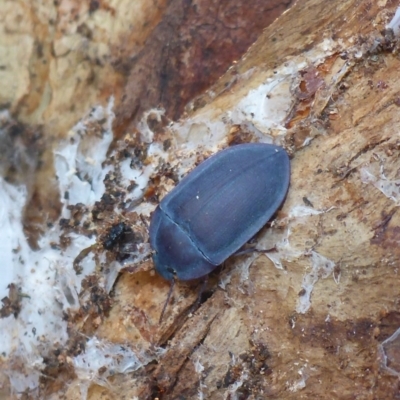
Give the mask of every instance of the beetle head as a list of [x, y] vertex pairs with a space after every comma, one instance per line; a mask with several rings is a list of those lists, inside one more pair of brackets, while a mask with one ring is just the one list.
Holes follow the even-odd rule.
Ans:
[[159, 275], [160, 275], [165, 279], [170, 281], [174, 279], [176, 277], [176, 273], [174, 269], [164, 264], [161, 259], [158, 253], [156, 251], [152, 256], [153, 262], [156, 270]]
[[216, 268], [200, 251], [190, 237], [188, 233], [170, 219], [159, 207], [153, 215], [152, 226], [150, 233], [151, 244], [154, 251], [153, 258], [156, 271], [167, 280], [171, 280], [175, 277], [179, 280], [193, 280], [204, 276], [208, 274]]

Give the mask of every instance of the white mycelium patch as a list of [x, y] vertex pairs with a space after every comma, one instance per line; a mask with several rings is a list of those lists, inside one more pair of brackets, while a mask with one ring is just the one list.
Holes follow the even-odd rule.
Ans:
[[[39, 242], [40, 250], [34, 251], [30, 248], [24, 235], [22, 224], [23, 211], [27, 197], [27, 190], [23, 185], [15, 186], [0, 179], [0, 226], [0, 249], [2, 261], [2, 278], [0, 284], [0, 295], [2, 299], [9, 294], [8, 285], [12, 283], [20, 288], [21, 310], [17, 318], [13, 315], [0, 319], [0, 352], [5, 366], [3, 370], [9, 377], [13, 391], [19, 394], [25, 390], [33, 391], [38, 387], [41, 370], [44, 366], [43, 357], [56, 346], [64, 345], [68, 339], [67, 324], [62, 314], [69, 309], [76, 309], [80, 307], [78, 296], [83, 278], [95, 270], [95, 261], [88, 255], [79, 266], [83, 269], [81, 274], [76, 274], [73, 268], [73, 261], [81, 251], [95, 243], [96, 238], [70, 233], [71, 244], [63, 251], [51, 245], [58, 242], [61, 231], [58, 223], [48, 230]], [[104, 181], [105, 175], [112, 170], [112, 166], [102, 167], [113, 137], [111, 127], [113, 116], [111, 100], [107, 108], [97, 107], [71, 130], [67, 138], [55, 151], [55, 167], [62, 204], [61, 218], [70, 218], [70, 211], [66, 206], [81, 203], [90, 208], [95, 202], [100, 200], [105, 190]], [[92, 348], [89, 341], [85, 356], [78, 356], [72, 361], [78, 372], [78, 377], [88, 381], [97, 380], [90, 375], [94, 365], [98, 368], [112, 364], [123, 358], [127, 369], [136, 368], [138, 363], [132, 363], [134, 359], [131, 350], [125, 347], [123, 355], [119, 346], [114, 345], [118, 351], [113, 351], [113, 345], [96, 341], [97, 357], [91, 355]], [[96, 123], [101, 125], [101, 134], [90, 130]], [[107, 349], [107, 357], [100, 358], [103, 353], [99, 349]], [[113, 283], [105, 282], [109, 291]], [[91, 357], [91, 363], [85, 363], [86, 357]]]

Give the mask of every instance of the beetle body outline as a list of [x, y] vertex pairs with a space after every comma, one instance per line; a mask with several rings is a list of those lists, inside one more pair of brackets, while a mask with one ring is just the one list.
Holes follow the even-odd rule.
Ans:
[[204, 277], [238, 250], [260, 230], [271, 218], [285, 199], [290, 179], [290, 162], [287, 152], [281, 147], [269, 144], [249, 143], [234, 146], [223, 150], [210, 157], [185, 176], [173, 190], [164, 197], [152, 215], [149, 234], [151, 247], [154, 251], [153, 258], [156, 271], [166, 279], [190, 280]]

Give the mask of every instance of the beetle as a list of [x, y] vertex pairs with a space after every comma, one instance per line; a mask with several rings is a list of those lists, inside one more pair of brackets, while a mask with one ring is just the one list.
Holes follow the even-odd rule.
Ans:
[[290, 179], [290, 163], [288, 154], [283, 148], [272, 144], [248, 143], [233, 146], [216, 153], [198, 166], [178, 183], [176, 187], [164, 197], [152, 214], [149, 232], [151, 246], [154, 252], [153, 259], [156, 271], [165, 279], [172, 281], [176, 279], [185, 281], [205, 277], [252, 238], [272, 217], [285, 199]]

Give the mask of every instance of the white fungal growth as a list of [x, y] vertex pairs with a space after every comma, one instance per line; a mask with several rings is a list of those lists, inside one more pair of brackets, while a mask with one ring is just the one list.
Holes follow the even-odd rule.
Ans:
[[[12, 283], [21, 290], [21, 309], [17, 319], [13, 315], [0, 319], [0, 353], [2, 357], [3, 369], [0, 373], [6, 374], [14, 392], [20, 393], [26, 390], [33, 394], [38, 390], [41, 372], [44, 367], [43, 358], [56, 347], [63, 346], [68, 341], [67, 324], [64, 317], [66, 311], [79, 309], [84, 299], [78, 297], [83, 279], [96, 270], [96, 260], [91, 252], [79, 262], [81, 273], [77, 274], [73, 268], [73, 262], [81, 252], [96, 243], [96, 237], [68, 232], [68, 246], [62, 250], [51, 244], [59, 242], [62, 232], [58, 220], [39, 240], [39, 250], [33, 251], [29, 246], [23, 231], [23, 212], [28, 195], [24, 185], [14, 186], [0, 178], [0, 252], [2, 256], [2, 278], [0, 284], [0, 299], [9, 295], [8, 285]], [[125, 164], [110, 165], [107, 161], [109, 147], [112, 141], [113, 103], [112, 98], [107, 107], [96, 107], [68, 133], [67, 139], [54, 150], [55, 168], [62, 206], [61, 218], [71, 218], [70, 206], [80, 203], [90, 210], [96, 202], [100, 200], [105, 192], [105, 177], [119, 167], [124, 183], [134, 179], [139, 187], [132, 197], [140, 198], [156, 165], [144, 167], [144, 171], [131, 169]], [[114, 373], [126, 373], [137, 369], [150, 360], [145, 354], [135, 352], [128, 347], [103, 341], [96, 338], [88, 338], [85, 352], [67, 361], [75, 368], [82, 399], [86, 398], [87, 390], [92, 382], [108, 386], [108, 377]], [[121, 267], [119, 263], [113, 262], [107, 267], [98, 283], [108, 292], [112, 289]], [[147, 152], [151, 155], [165, 157], [159, 144], [153, 144]], [[147, 216], [154, 206], [143, 203], [139, 208]], [[141, 248], [141, 258], [150, 251], [146, 242]], [[105, 261], [100, 254], [98, 262]], [[158, 357], [155, 351], [152, 357]], [[89, 217], [85, 215], [82, 222]]]
[[380, 172], [380, 176], [378, 177], [373, 174], [368, 167], [362, 167], [360, 170], [361, 179], [363, 183], [371, 184], [383, 193], [387, 197], [392, 200], [395, 204], [400, 205], [400, 180], [390, 180], [386, 178], [382, 171]]
[[145, 143], [152, 143], [154, 139], [154, 133], [151, 129], [148, 124], [148, 119], [151, 115], [153, 117], [158, 121], [156, 122], [161, 122], [162, 117], [165, 113], [165, 110], [160, 108], [155, 108], [157, 109], [151, 109], [143, 113], [143, 115], [137, 126], [138, 129], [141, 135], [141, 140]]
[[308, 378], [308, 374], [305, 373], [305, 369], [303, 366], [298, 372], [300, 378], [294, 382], [288, 383], [288, 389], [289, 391], [294, 393], [305, 388], [306, 386], [306, 382]]
[[388, 338], [378, 345], [378, 353], [379, 355], [381, 368], [390, 374], [396, 376], [400, 378], [400, 358], [399, 354], [400, 342], [400, 327]]
[[231, 117], [234, 123], [243, 123], [243, 121], [251, 122], [257, 129], [260, 133], [267, 134], [272, 128], [285, 132], [286, 128], [283, 125], [286, 118], [291, 108], [294, 101], [293, 97], [290, 92], [294, 74], [288, 74], [290, 75], [271, 78], [257, 88], [249, 92], [238, 104], [231, 113]]
[[238, 393], [237, 392], [239, 388], [243, 386], [243, 385], [246, 381], [248, 377], [248, 375], [247, 371], [243, 371], [239, 379], [228, 387], [226, 392], [224, 394], [224, 399], [235, 399], [235, 400], [239, 399]]
[[[113, 168], [109, 166], [103, 169], [102, 165], [106, 158], [107, 152], [113, 137], [112, 130], [112, 121], [114, 117], [112, 111], [113, 101], [111, 101], [106, 109], [99, 107], [94, 108], [89, 116], [85, 119], [79, 122], [69, 133], [68, 140], [60, 144], [59, 148], [55, 152], [55, 166], [61, 195], [61, 199], [65, 206], [81, 203], [87, 206], [93, 205], [95, 201], [99, 201], [105, 190], [103, 181], [105, 176]], [[106, 118], [103, 128], [102, 135], [92, 134], [88, 131], [87, 126], [98, 121], [101, 121]], [[64, 206], [63, 215], [68, 217], [69, 213]], [[68, 200], [65, 200], [64, 192], [68, 192]]]
[[204, 371], [204, 367], [201, 363], [200, 361], [200, 357], [198, 356], [194, 362], [195, 371], [199, 376], [198, 400], [202, 400], [206, 398], [203, 391], [206, 387], [206, 386], [203, 382], [202, 372]]
[[392, 19], [387, 26], [387, 28], [392, 29], [396, 37], [400, 35], [400, 8], [399, 6], [396, 10], [395, 14]]
[[[79, 308], [78, 295], [82, 279], [95, 268], [95, 261], [90, 257], [86, 257], [81, 266], [83, 270], [81, 275], [77, 275], [73, 269], [73, 262], [82, 249], [89, 247], [95, 242], [95, 238], [74, 234], [69, 235], [70, 245], [62, 252], [51, 244], [58, 241], [61, 233], [58, 222], [48, 230], [39, 241], [40, 250], [34, 251], [29, 247], [23, 231], [23, 211], [27, 197], [27, 189], [23, 186], [12, 186], [0, 178], [0, 223], [2, 227], [0, 231], [0, 251], [2, 255], [2, 277], [0, 285], [0, 298], [8, 295], [8, 286], [11, 282], [21, 289], [21, 310], [17, 319], [13, 315], [0, 319], [0, 352], [3, 356], [4, 368], [14, 391], [21, 392], [27, 389], [31, 391], [38, 387], [40, 371], [43, 366], [43, 356], [56, 345], [62, 345], [68, 340], [67, 323], [62, 316], [66, 310]], [[62, 217], [68, 217], [70, 213], [66, 206], [80, 202], [89, 206], [101, 197], [104, 191], [103, 179], [108, 170], [102, 167], [110, 143], [112, 139], [111, 125], [113, 117], [111, 100], [108, 108], [96, 107], [86, 119], [78, 124], [71, 130], [69, 139], [60, 145], [55, 154], [55, 165], [63, 206]], [[103, 121], [103, 136], [86, 134], [86, 126], [97, 121]], [[70, 196], [63, 196], [66, 191]]]
[[86, 342], [85, 351], [72, 359], [72, 363], [79, 382], [82, 400], [87, 399], [87, 392], [91, 383], [96, 383], [102, 386], [109, 387], [108, 378], [117, 373], [127, 373], [135, 371], [152, 360], [142, 354], [140, 359], [134, 351], [128, 347], [112, 343], [93, 337]]
[[258, 249], [263, 250], [274, 248], [274, 251], [268, 252], [268, 250], [265, 254], [274, 264], [277, 269], [284, 270], [282, 263], [282, 260], [292, 261], [297, 259], [306, 253], [308, 250], [303, 248], [298, 249], [290, 243], [290, 238], [294, 226], [307, 223], [308, 217], [322, 214], [331, 210], [319, 210], [301, 205], [297, 205], [290, 209], [288, 216], [278, 221], [277, 224], [282, 225], [286, 225], [286, 229], [282, 232], [273, 232], [273, 227], [265, 233], [258, 243]]
[[302, 284], [303, 292], [299, 298], [297, 303], [296, 310], [299, 313], [303, 313], [307, 312], [311, 305], [311, 295], [315, 285], [320, 279], [325, 279], [331, 275], [334, 270], [335, 264], [332, 260], [330, 260], [318, 253], [312, 250], [311, 255], [311, 271], [304, 275]]

